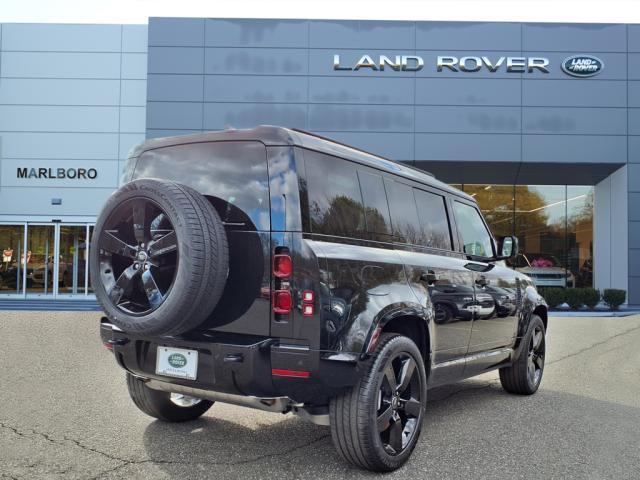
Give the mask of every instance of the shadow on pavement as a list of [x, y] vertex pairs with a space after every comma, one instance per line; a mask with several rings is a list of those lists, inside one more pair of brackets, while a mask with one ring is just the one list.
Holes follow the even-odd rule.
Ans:
[[[640, 461], [637, 455], [637, 434], [640, 423], [640, 409], [559, 392], [542, 390], [530, 398], [506, 394], [496, 381], [482, 381], [473, 379], [449, 386], [431, 390], [421, 440], [407, 467], [384, 477], [423, 478], [427, 470], [431, 479], [441, 475], [454, 478], [503, 477], [510, 475], [530, 476], [533, 470], [542, 478], [557, 477], [563, 472], [569, 477], [623, 478], [634, 468], [640, 472]], [[216, 417], [216, 404], [208, 416], [186, 424], [167, 424], [157, 421], [150, 424], [143, 435], [147, 454], [169, 477], [179, 478], [205, 476], [210, 472], [224, 473], [224, 478], [262, 478], [268, 476], [272, 478], [342, 478], [363, 478], [373, 475], [350, 467], [339, 458], [333, 449], [329, 429], [308, 423], [290, 415], [277, 423], [251, 427]]]

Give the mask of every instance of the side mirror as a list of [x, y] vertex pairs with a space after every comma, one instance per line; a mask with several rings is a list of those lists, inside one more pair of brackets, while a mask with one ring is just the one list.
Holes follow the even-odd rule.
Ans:
[[518, 252], [518, 241], [517, 237], [513, 236], [505, 236], [498, 239], [497, 252], [496, 259], [501, 260], [510, 259], [516, 257]]

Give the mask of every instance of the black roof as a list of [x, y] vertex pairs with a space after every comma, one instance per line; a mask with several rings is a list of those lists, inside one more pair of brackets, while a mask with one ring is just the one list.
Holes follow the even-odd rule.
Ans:
[[470, 200], [474, 200], [471, 196], [447, 184], [436, 179], [429, 173], [396, 161], [390, 160], [356, 148], [305, 131], [275, 126], [262, 125], [251, 129], [232, 129], [169, 137], [150, 139], [134, 148], [130, 156], [138, 156], [145, 151], [164, 147], [184, 144], [220, 141], [259, 141], [268, 146], [284, 146], [289, 145], [298, 146], [347, 159], [422, 183]]

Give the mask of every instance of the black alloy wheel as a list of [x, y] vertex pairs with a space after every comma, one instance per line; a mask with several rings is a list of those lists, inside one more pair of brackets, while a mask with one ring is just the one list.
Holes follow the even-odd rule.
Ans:
[[398, 354], [395, 358], [390, 359], [383, 373], [384, 377], [379, 390], [378, 398], [377, 424], [383, 447], [389, 455], [397, 455], [405, 449], [415, 434], [417, 423], [421, 421], [422, 407], [420, 380], [416, 367], [416, 362], [405, 352]]
[[329, 412], [333, 442], [337, 450], [345, 460], [359, 467], [378, 472], [392, 471], [400, 467], [407, 461], [418, 442], [425, 410], [427, 394], [426, 386], [427, 380], [422, 353], [410, 338], [396, 334], [386, 333], [381, 336], [375, 351], [367, 365], [358, 384], [339, 395], [331, 399]]
[[135, 197], [120, 204], [107, 219], [99, 238], [99, 259], [101, 266], [101, 279], [109, 298], [118, 309], [130, 315], [147, 315], [160, 307], [172, 287], [178, 267], [179, 251], [175, 230], [167, 215], [158, 204], [149, 199]]
[[539, 385], [544, 367], [545, 353], [545, 337], [543, 327], [539, 325], [535, 325], [530, 339], [529, 346], [527, 364], [529, 379], [532, 385]]
[[530, 322], [526, 335], [522, 338], [522, 342], [517, 348], [518, 353], [512, 364], [506, 367], [500, 368], [499, 373], [501, 384], [506, 391], [511, 393], [523, 395], [530, 395], [536, 392], [540, 385], [544, 371], [546, 347], [545, 337], [546, 331], [545, 326], [541, 318], [535, 314], [531, 314]]

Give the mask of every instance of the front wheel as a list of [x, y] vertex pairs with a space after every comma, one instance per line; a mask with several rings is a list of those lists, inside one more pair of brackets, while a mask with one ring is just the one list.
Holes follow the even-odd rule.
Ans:
[[333, 443], [343, 458], [356, 466], [378, 472], [391, 471], [400, 467], [407, 461], [416, 445], [419, 437], [426, 404], [426, 376], [423, 358], [415, 343], [407, 337], [391, 334], [386, 334], [381, 337], [379, 344], [358, 384], [330, 401], [330, 418]]
[[214, 402], [179, 394], [155, 390], [148, 387], [143, 380], [128, 373], [126, 374], [127, 386], [131, 397], [135, 405], [143, 412], [152, 417], [168, 422], [183, 422], [197, 419], [202, 415], [212, 406]]
[[499, 370], [499, 375], [502, 386], [507, 392], [522, 395], [531, 395], [537, 391], [541, 382], [544, 368], [546, 346], [545, 337], [545, 328], [542, 319], [536, 315], [532, 315], [530, 325], [527, 333], [523, 339], [523, 345], [518, 357], [512, 365]]

